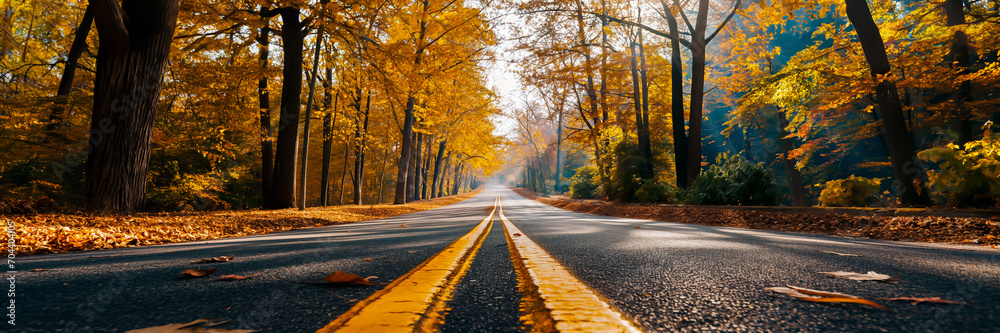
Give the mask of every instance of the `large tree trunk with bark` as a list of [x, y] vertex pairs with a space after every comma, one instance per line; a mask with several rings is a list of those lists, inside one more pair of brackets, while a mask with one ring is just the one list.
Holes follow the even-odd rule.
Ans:
[[413, 177], [412, 200], [418, 200], [420, 199], [419, 195], [421, 191], [422, 157], [422, 149], [423, 145], [424, 137], [423, 133], [417, 133], [417, 141], [414, 152], [415, 154], [414, 159], [414, 163], [412, 172], [414, 172]]
[[[317, 80], [319, 65], [320, 53], [322, 49], [322, 40], [325, 28], [321, 20], [317, 35], [312, 70], [310, 77], [303, 131], [302, 148], [300, 170], [299, 202], [298, 206], [299, 210], [305, 210], [306, 206], [308, 181], [307, 177], [308, 155], [309, 151], [311, 123], [313, 106], [314, 106], [315, 84]], [[327, 1], [321, 1], [324, 5]]]
[[447, 146], [447, 137], [439, 143], [437, 153], [434, 162], [433, 179], [430, 187], [430, 191], [429, 198], [435, 198], [439, 196], [439, 185], [441, 180], [442, 164]]
[[698, 13], [695, 28], [691, 38], [691, 46], [692, 57], [690, 107], [689, 113], [688, 154], [687, 167], [688, 177], [688, 185], [692, 184], [695, 178], [700, 174], [701, 162], [702, 135], [701, 131], [702, 125], [705, 73], [706, 51], [707, 42], [705, 37], [709, 4], [709, 0], [700, 0]]
[[787, 138], [790, 134], [787, 130], [788, 123], [786, 115], [782, 110], [778, 109], [778, 113], [780, 130], [780, 142], [782, 149], [784, 162], [788, 175], [790, 188], [793, 199], [793, 205], [801, 207], [809, 205], [806, 200], [805, 189], [800, 172], [796, 166], [796, 160], [789, 157], [789, 152], [794, 149], [792, 139]]
[[421, 187], [419, 196], [421, 200], [428, 199], [428, 192], [429, 184], [427, 183], [428, 179], [428, 173], [430, 168], [431, 160], [431, 155], [433, 152], [433, 143], [436, 137], [432, 135], [427, 140], [425, 145], [425, 150], [423, 154], [424, 158], [423, 159], [424, 161], [421, 170], [420, 177], [420, 187]]
[[303, 50], [304, 31], [300, 19], [300, 9], [289, 7], [279, 9], [283, 24], [281, 31], [283, 47], [283, 77], [281, 101], [281, 113], [276, 144], [274, 171], [272, 181], [272, 201], [267, 207], [277, 209], [295, 207], [295, 190], [296, 180], [295, 169], [297, 157], [298, 137], [302, 86]]
[[438, 185], [437, 186], [436, 193], [435, 197], [439, 197], [444, 196], [445, 192], [445, 184], [447, 180], [446, 176], [449, 172], [451, 167], [450, 163], [452, 151], [448, 151], [444, 159], [444, 165], [442, 171], [440, 175], [441, 179], [437, 181]]
[[93, 20], [93, 10], [91, 6], [88, 6], [80, 23], [76, 30], [74, 40], [69, 50], [63, 71], [57, 91], [55, 101], [50, 113], [48, 125], [46, 127], [46, 133], [50, 136], [56, 135], [56, 131], [63, 125], [66, 104], [67, 105], [79, 59], [83, 52], [87, 47], [87, 37], [91, 28]]
[[[683, 97], [683, 65], [680, 47], [680, 37], [676, 17], [671, 14], [664, 15], [666, 16], [671, 37], [671, 109], [672, 133], [675, 161], [675, 172], [677, 186], [685, 189], [688, 185], [688, 138], [685, 127], [685, 117]], [[664, 4], [664, 9], [665, 13], [672, 13], [668, 7]]]
[[[405, 204], [407, 201], [407, 182], [409, 175], [410, 154], [412, 150], [413, 140], [412, 140], [414, 117], [414, 109], [415, 97], [411, 95], [407, 99], [407, 103], [404, 116], [404, 125], [402, 131], [402, 140], [400, 148], [400, 157], [398, 161], [398, 168], [395, 191], [394, 204]], [[420, 63], [419, 54], [416, 59], [416, 64]]]
[[[880, 79], [876, 85], [875, 90], [879, 106], [878, 110], [882, 119], [882, 127], [887, 138], [891, 159], [892, 166], [896, 180], [894, 185], [903, 204], [922, 205], [930, 204], [927, 191], [920, 186], [922, 182], [921, 177], [922, 171], [916, 162], [911, 139], [909, 135], [895, 83], [888, 77]], [[873, 19], [866, 0], [845, 0], [847, 14], [858, 36], [873, 77], [881, 77], [891, 74], [891, 68], [878, 27]]]
[[[360, 126], [359, 131], [355, 138], [356, 142], [355, 154], [354, 191], [354, 202], [357, 206], [363, 204], [362, 201], [364, 173], [365, 161], [365, 147], [369, 121], [371, 94], [369, 90], [366, 109], [363, 115], [364, 118], [363, 125]], [[360, 111], [360, 105], [357, 106], [358, 110]], [[358, 101], [360, 104], [360, 97]]]
[[268, 89], [268, 76], [265, 74], [269, 60], [269, 39], [270, 33], [269, 22], [269, 18], [264, 18], [264, 25], [260, 30], [257, 40], [259, 52], [259, 62], [261, 70], [261, 76], [258, 82], [259, 115], [260, 123], [261, 150], [262, 164], [262, 185], [263, 207], [269, 207], [272, 200], [272, 185], [274, 156], [272, 138], [272, 129], [270, 113], [270, 103]]
[[[321, 187], [321, 206], [329, 206], [330, 196], [330, 175], [333, 141], [333, 131], [336, 121], [337, 104], [339, 101], [339, 93], [336, 100], [333, 99], [330, 89], [332, 84], [332, 69], [328, 67], [326, 70], [326, 80], [324, 83], [324, 105], [326, 113], [324, 117], [323, 130], [323, 141]], [[333, 100], [332, 110], [331, 108], [331, 100]]]
[[178, 16], [178, 0], [150, 0], [141, 2], [127, 1], [120, 6], [115, 0], [93, 0], [91, 4], [100, 40], [97, 62], [92, 119], [86, 168], [85, 191], [87, 209], [97, 211], [134, 211], [142, 206], [146, 187], [150, 146], [161, 89], [164, 68], [169, 54]]
[[[972, 140], [973, 124], [970, 113], [964, 104], [971, 101], [972, 89], [971, 80], [964, 80], [959, 83], [958, 89], [954, 92], [953, 97], [958, 117], [955, 124], [958, 137], [957, 143], [960, 147]], [[958, 30], [953, 35], [948, 61], [958, 75], [964, 75], [969, 73], [968, 69], [970, 65], [970, 52], [969, 39], [964, 31]], [[957, 26], [966, 24], [963, 0], [945, 0], [944, 5], [947, 26]]]

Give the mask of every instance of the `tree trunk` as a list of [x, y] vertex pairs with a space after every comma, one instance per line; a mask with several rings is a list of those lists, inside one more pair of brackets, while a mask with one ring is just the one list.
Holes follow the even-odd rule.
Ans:
[[459, 193], [460, 187], [460, 176], [462, 173], [464, 169], [464, 163], [460, 163], [458, 166], [457, 170], [455, 171], [453, 183], [452, 195], [455, 195]]
[[688, 141], [688, 185], [692, 184], [695, 178], [700, 174], [701, 162], [701, 149], [703, 105], [704, 91], [706, 51], [706, 41], [705, 36], [709, 6], [709, 0], [700, 0], [695, 30], [692, 34], [691, 46], [692, 59], [689, 128]]
[[[922, 171], [916, 162], [911, 140], [906, 125], [895, 84], [890, 78], [882, 78], [877, 84], [875, 88], [879, 106], [878, 111], [881, 115], [883, 129], [888, 141], [892, 166], [896, 180], [894, 186], [898, 192], [903, 204], [922, 205], [929, 204], [928, 192], [920, 187]], [[890, 74], [891, 68], [878, 27], [873, 19], [866, 0], [845, 0], [847, 15], [854, 27], [860, 41], [867, 61], [873, 76], [878, 77]]]
[[283, 77], [281, 103], [281, 113], [276, 144], [274, 174], [272, 181], [273, 200], [267, 208], [291, 208], [295, 206], [295, 188], [296, 180], [295, 169], [297, 157], [298, 136], [301, 100], [301, 91], [303, 59], [303, 42], [304, 36], [302, 24], [299, 17], [299, 8], [286, 7], [279, 10], [283, 21], [281, 31], [283, 47]]
[[344, 156], [344, 161], [342, 169], [342, 175], [339, 192], [338, 205], [343, 205], [344, 189], [345, 182], [348, 169], [348, 165], [350, 149], [349, 142], [345, 141], [344, 145], [345, 149]]
[[[407, 99], [407, 103], [404, 118], [404, 124], [402, 132], [402, 140], [400, 148], [400, 157], [398, 161], [398, 169], [396, 181], [394, 204], [405, 204], [407, 201], [407, 181], [409, 176], [408, 172], [410, 160], [410, 155], [413, 143], [412, 136], [413, 132], [414, 114], [414, 109], [415, 97], [411, 95]], [[420, 64], [420, 58], [418, 54], [416, 64]]]
[[[310, 78], [305, 117], [303, 128], [302, 151], [302, 157], [300, 163], [300, 185], [299, 210], [305, 210], [306, 206], [307, 192], [307, 170], [310, 139], [310, 125], [313, 107], [314, 96], [319, 64], [320, 53], [322, 49], [322, 40], [325, 27], [322, 23], [322, 17], [319, 22], [320, 26], [317, 34], [312, 70]], [[325, 0], [320, 3], [326, 4]]]
[[93, 0], [91, 4], [100, 40], [95, 81], [93, 111], [86, 168], [85, 191], [87, 209], [97, 211], [134, 211], [142, 206], [146, 186], [151, 142], [163, 76], [163, 70], [168, 58], [178, 15], [178, 0], [150, 0], [142, 2], [126, 2], [121, 6], [114, 0]]
[[428, 171], [430, 167], [431, 161], [432, 148], [435, 136], [431, 135], [428, 139], [425, 145], [425, 150], [423, 154], [424, 157], [420, 175], [420, 192], [419, 196], [421, 200], [428, 199], [428, 189], [429, 187], [427, 183], [428, 175]]
[[[324, 82], [325, 94], [325, 100], [324, 104], [327, 109], [324, 119], [323, 148], [323, 162], [321, 180], [321, 204], [328, 207], [330, 196], [330, 186], [329, 186], [333, 141], [333, 129], [336, 123], [337, 113], [339, 98], [339, 93], [334, 100], [330, 91], [332, 83], [332, 69], [328, 67], [326, 71], [326, 82]], [[333, 108], [330, 110], [331, 100], [333, 100]]]
[[783, 152], [783, 159], [788, 174], [790, 187], [793, 199], [793, 205], [802, 207], [808, 205], [805, 194], [805, 189], [800, 172], [796, 166], [796, 160], [789, 157], [789, 152], [794, 149], [792, 139], [786, 137], [791, 134], [787, 130], [788, 123], [786, 115], [782, 110], [778, 109], [780, 142]]
[[[261, 29], [257, 40], [259, 52], [259, 62], [261, 70], [261, 76], [258, 82], [258, 88], [259, 110], [261, 145], [262, 167], [262, 194], [264, 207], [272, 207], [272, 186], [274, 157], [272, 137], [273, 137], [270, 113], [270, 103], [268, 89], [268, 76], [265, 74], [269, 60], [269, 39], [270, 33], [269, 22], [269, 18], [264, 18], [264, 25]], [[266, 7], [263, 11], [267, 11]]]
[[386, 164], [388, 156], [388, 149], [383, 150], [382, 162], [382, 166], [380, 170], [379, 187], [378, 194], [378, 198], [377, 200], [378, 204], [382, 204], [383, 196], [383, 191], [385, 180], [385, 172]]
[[440, 197], [444, 196], [445, 184], [447, 180], [446, 175], [448, 174], [451, 167], [450, 165], [451, 155], [452, 154], [449, 150], [446, 155], [444, 161], [444, 165], [442, 169], [442, 173], [440, 175], [442, 179], [437, 181], [438, 184], [435, 197]]
[[439, 143], [437, 152], [436, 157], [434, 161], [434, 165], [433, 178], [430, 188], [430, 198], [435, 198], [439, 196], [439, 185], [441, 181], [442, 163], [444, 159], [445, 151], [447, 147], [447, 137]]
[[72, 85], [79, 58], [82, 54], [83, 50], [87, 48], [87, 37], [91, 28], [93, 20], [93, 12], [92, 7], [88, 5], [80, 24], [76, 30], [74, 40], [68, 53], [64, 68], [57, 91], [55, 101], [50, 113], [48, 125], [46, 127], [47, 134], [52, 137], [55, 133], [62, 126], [65, 108], [68, 103], [69, 95], [72, 89]]
[[563, 168], [562, 163], [561, 148], [562, 138], [563, 116], [563, 109], [564, 103], [560, 104], [557, 117], [557, 127], [556, 132], [557, 136], [556, 141], [556, 171], [554, 176], [555, 186], [555, 192], [562, 193], [562, 188], [561, 177], [563, 173], [562, 168]]
[[676, 182], [679, 188], [686, 188], [688, 185], [688, 138], [685, 128], [685, 117], [683, 97], [683, 64], [681, 55], [679, 30], [676, 18], [672, 13], [668, 7], [664, 5], [665, 16], [667, 20], [671, 37], [671, 108], [673, 147], [674, 147]]
[[646, 59], [644, 52], [644, 44], [641, 29], [639, 32], [638, 54], [640, 59], [640, 64], [639, 71], [641, 84], [642, 108], [641, 112], [642, 116], [642, 126], [639, 130], [639, 146], [644, 158], [643, 171], [646, 179], [653, 179], [655, 175], [653, 168], [653, 157], [651, 147], [651, 137], [649, 119], [649, 87], [647, 74]]
[[419, 195], [421, 191], [422, 183], [421, 184], [422, 164], [422, 152], [424, 137], [423, 133], [417, 133], [417, 143], [415, 147], [414, 167], [412, 171], [414, 172], [413, 179], [413, 185], [412, 200], [420, 200]]
[[[364, 114], [364, 121], [359, 135], [356, 136], [355, 162], [354, 201], [355, 205], [362, 205], [362, 187], [364, 178], [365, 156], [365, 147], [369, 121], [370, 106], [371, 98], [371, 92], [369, 91], [368, 93], [366, 110]], [[357, 108], [360, 109], [360, 104]]]
[[[956, 144], [962, 147], [968, 142], [972, 140], [973, 124], [969, 110], [965, 107], [965, 103], [971, 102], [972, 89], [970, 80], [964, 80], [959, 83], [959, 88], [953, 94], [958, 118], [955, 125], [958, 136]], [[969, 38], [963, 30], [954, 32], [950, 52], [946, 59], [958, 75], [964, 75], [969, 73], [968, 69], [970, 65], [970, 53]], [[947, 26], [965, 25], [966, 21], [962, 0], [945, 0], [944, 5]]]

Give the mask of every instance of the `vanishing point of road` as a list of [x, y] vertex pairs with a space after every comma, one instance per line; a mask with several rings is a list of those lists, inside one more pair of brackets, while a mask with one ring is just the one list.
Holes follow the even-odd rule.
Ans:
[[[564, 332], [707, 331], [744, 332], [1000, 332], [1000, 250], [979, 247], [874, 240], [705, 226], [598, 216], [566, 211], [523, 198], [507, 188], [492, 185], [473, 198], [446, 207], [378, 220], [238, 238], [28, 257], [21, 268], [40, 271], [21, 274], [16, 332], [117, 332], [204, 319], [229, 320], [218, 328], [282, 332], [391, 332], [414, 331], [485, 332], [560, 331]], [[845, 293], [867, 298], [892, 309], [884, 310], [857, 304], [805, 302], [764, 289], [786, 285]], [[838, 279], [817, 273], [830, 271], [873, 272], [895, 276], [895, 283]], [[323, 277], [336, 270], [371, 278], [373, 286], [323, 285]], [[179, 272], [191, 268], [218, 268], [216, 275], [254, 276], [246, 280], [220, 281], [210, 278], [180, 278]], [[904, 297], [939, 297], [963, 304], [915, 304], [878, 299]], [[191, 260], [230, 255], [237, 258], [229, 262], [194, 265]]]

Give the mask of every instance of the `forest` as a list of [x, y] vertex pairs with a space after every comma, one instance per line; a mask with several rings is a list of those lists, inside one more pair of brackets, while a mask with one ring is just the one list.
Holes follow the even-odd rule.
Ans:
[[573, 198], [600, 198], [619, 201], [727, 205], [749, 205], [996, 208], [1000, 197], [1000, 140], [993, 133], [1000, 118], [1000, 66], [998, 62], [1000, 10], [998, 1], [784, 0], [668, 0], [627, 2], [603, 1], [526, 1], [517, 6], [527, 23], [518, 27], [519, 36], [533, 36], [514, 46], [523, 59], [517, 72], [527, 91], [523, 106], [514, 111], [516, 134], [505, 179], [538, 193], [566, 193]]
[[[950, 207], [997, 207], [1000, 203], [1000, 140], [993, 133], [1000, 118], [1000, 2], [984, 0], [635, 0], [489, 0], [471, 1], [285, 0], [229, 1], [213, 0], [87, 1], [3, 0], [0, 27], [0, 193], [5, 213], [67, 207], [99, 212], [186, 211], [403, 203], [467, 192], [492, 178], [537, 192], [622, 201], [722, 205]], [[515, 76], [515, 89], [500, 89], [497, 71]]]
[[484, 4], [455, 1], [175, 1], [4, 1], [0, 55], [0, 148], [5, 156], [0, 164], [0, 197], [7, 199], [8, 210], [74, 206], [92, 211], [118, 212], [310, 207], [346, 204], [400, 203], [455, 194], [475, 187], [496, 169], [506, 139], [494, 134], [494, 119], [501, 114], [496, 94], [488, 87], [485, 61], [493, 57], [491, 46], [498, 42]]

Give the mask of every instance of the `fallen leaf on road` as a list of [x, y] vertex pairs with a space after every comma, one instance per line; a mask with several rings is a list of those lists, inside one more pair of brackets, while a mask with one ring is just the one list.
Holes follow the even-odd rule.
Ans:
[[29, 272], [37, 272], [46, 271], [47, 269], [36, 268], [36, 269], [29, 270]]
[[870, 272], [864, 274], [860, 273], [849, 272], [841, 271], [837, 271], [833, 272], [818, 272], [821, 274], [829, 275], [835, 277], [859, 281], [870, 281], [891, 282], [892, 277], [888, 275], [877, 273], [873, 271], [868, 271]]
[[335, 272], [324, 277], [324, 281], [328, 283], [334, 284], [353, 285], [362, 285], [369, 286], [373, 284], [365, 278], [357, 275], [338, 271]]
[[248, 279], [253, 277], [257, 275], [246, 276], [236, 275], [223, 275], [216, 279], [222, 281], [241, 280]]
[[378, 277], [376, 276], [369, 276], [364, 279], [367, 280], [378, 279]]
[[371, 261], [374, 259], [370, 258], [364, 258], [363, 261]]
[[642, 227], [641, 226], [637, 226], [634, 228], [638, 229]]
[[823, 291], [797, 287], [791, 286], [785, 287], [769, 287], [764, 289], [784, 294], [806, 301], [824, 303], [854, 303], [867, 305], [882, 309], [889, 310], [889, 309], [872, 301], [855, 296], [841, 293]]
[[199, 319], [188, 323], [176, 324], [171, 324], [160, 326], [131, 330], [125, 333], [243, 333], [256, 332], [256, 330], [215, 328], [210, 326], [214, 326], [227, 322], [225, 321], [217, 321], [205, 319]]
[[407, 227], [407, 225], [406, 224], [402, 224], [398, 227]]
[[951, 304], [963, 304], [965, 303], [951, 301], [942, 299], [938, 297], [925, 298], [907, 297], [898, 297], [894, 298], [879, 298], [883, 300], [894, 301], [908, 301], [913, 304], [924, 303]]
[[190, 262], [196, 264], [207, 263], [211, 263], [226, 262], [230, 261], [235, 258], [232, 256], [222, 256], [220, 257], [213, 257], [209, 259], [205, 259], [205, 258], [198, 260]]
[[513, 236], [516, 237], [521, 236], [521, 234], [519, 233], [514, 233]]
[[854, 257], [864, 257], [861, 255], [853, 254], [841, 253], [830, 251], [820, 250], [816, 250], [817, 252], [835, 255], [841, 256]]
[[206, 270], [192, 269], [188, 269], [181, 272], [180, 274], [184, 275], [188, 275], [194, 277], [205, 277], [210, 275], [219, 269], [217, 268], [214, 268]]

